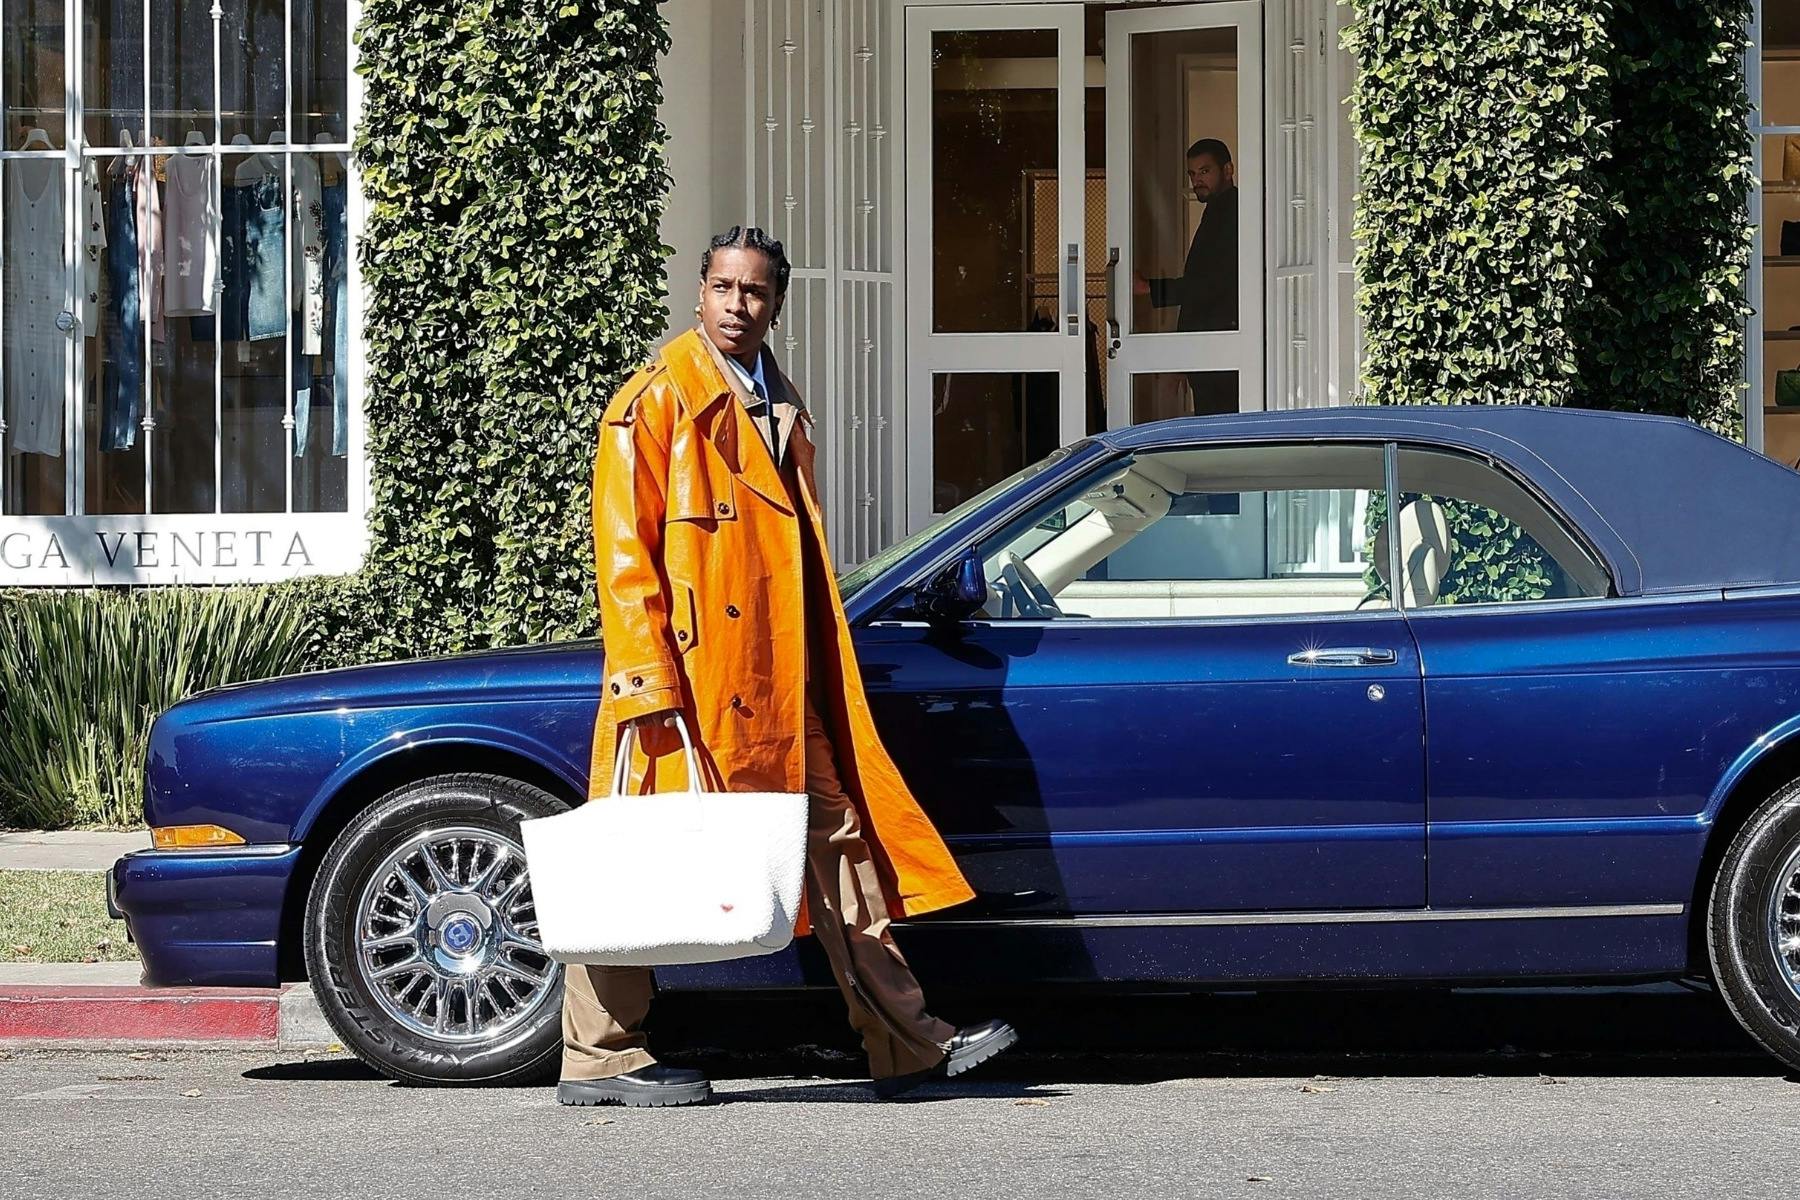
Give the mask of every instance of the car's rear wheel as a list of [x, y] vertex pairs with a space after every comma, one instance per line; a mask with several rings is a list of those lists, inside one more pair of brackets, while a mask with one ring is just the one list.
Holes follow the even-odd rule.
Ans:
[[558, 800], [536, 787], [497, 775], [459, 774], [425, 779], [385, 795], [345, 828], [322, 862], [308, 898], [305, 945], [307, 964], [321, 1008], [345, 1045], [379, 1071], [411, 1083], [434, 1084], [518, 1082], [545, 1076], [560, 1047], [561, 970], [541, 950], [518, 822], [562, 811]]
[[1756, 811], [1729, 844], [1713, 884], [1709, 907], [1708, 947], [1715, 980], [1732, 1013], [1757, 1041], [1788, 1065], [1800, 1071], [1800, 784], [1799, 780], [1776, 793]]

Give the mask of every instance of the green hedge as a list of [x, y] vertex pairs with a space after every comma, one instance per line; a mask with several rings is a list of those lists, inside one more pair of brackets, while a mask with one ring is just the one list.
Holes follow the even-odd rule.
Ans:
[[357, 147], [370, 202], [361, 262], [365, 287], [372, 543], [365, 569], [347, 584], [319, 590], [313, 651], [322, 662], [359, 661], [565, 638], [594, 632], [589, 481], [598, 418], [613, 389], [648, 353], [661, 324], [664, 252], [658, 229], [667, 187], [655, 65], [668, 37], [655, 0], [365, 0], [358, 36], [365, 100]]
[[1362, 154], [1358, 233], [1359, 304], [1367, 345], [1362, 386], [1375, 403], [1546, 403], [1676, 413], [1728, 433], [1739, 433], [1750, 170], [1742, 55], [1749, 0], [1357, 0], [1344, 42], [1359, 63], [1350, 110]]

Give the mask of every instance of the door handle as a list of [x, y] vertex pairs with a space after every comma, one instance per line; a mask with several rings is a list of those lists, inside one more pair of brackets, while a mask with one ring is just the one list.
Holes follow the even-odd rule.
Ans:
[[1121, 344], [1117, 297], [1117, 270], [1120, 260], [1120, 251], [1118, 247], [1110, 247], [1107, 263], [1107, 312], [1106, 319], [1108, 343], [1107, 356], [1109, 360], [1114, 359]]
[[1066, 318], [1068, 336], [1078, 336], [1081, 330], [1081, 314], [1085, 297], [1079, 273], [1079, 257], [1080, 247], [1078, 243], [1068, 243], [1065, 264], [1065, 285], [1068, 307]]
[[1398, 661], [1395, 650], [1364, 647], [1356, 648], [1339, 648], [1308, 649], [1289, 655], [1287, 659], [1288, 665], [1302, 667], [1349, 668], [1392, 665]]

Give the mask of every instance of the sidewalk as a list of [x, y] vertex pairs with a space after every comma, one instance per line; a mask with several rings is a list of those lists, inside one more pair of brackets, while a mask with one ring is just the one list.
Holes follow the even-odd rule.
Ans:
[[42, 831], [0, 831], [0, 870], [65, 871], [101, 872], [110, 868], [116, 859], [127, 853], [150, 847], [148, 830], [122, 832]]

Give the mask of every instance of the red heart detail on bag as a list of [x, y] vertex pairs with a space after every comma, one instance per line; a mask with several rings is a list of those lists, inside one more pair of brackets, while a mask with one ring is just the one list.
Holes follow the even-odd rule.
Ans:
[[722, 911], [727, 912], [733, 911], [734, 905], [726, 903], [722, 903], [720, 906]]

